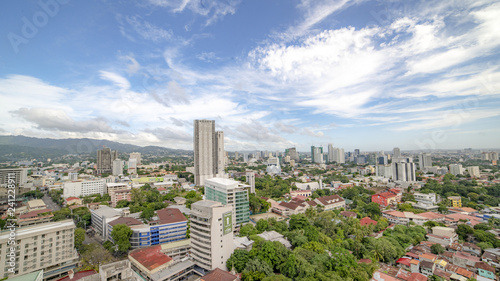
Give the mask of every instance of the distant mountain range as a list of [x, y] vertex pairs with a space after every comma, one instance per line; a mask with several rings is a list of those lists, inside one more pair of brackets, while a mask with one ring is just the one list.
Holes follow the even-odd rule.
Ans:
[[142, 154], [154, 154], [160, 156], [171, 156], [192, 154], [192, 151], [186, 150], [174, 149], [155, 146], [146, 146], [144, 147], [105, 140], [83, 138], [73, 139], [60, 139], [38, 138], [22, 136], [0, 136], [0, 161], [26, 160], [34, 158], [38, 159], [43, 158], [54, 158], [70, 154], [75, 155], [81, 155], [88, 154], [95, 155], [96, 151], [104, 146], [108, 147], [121, 153], [139, 152]]

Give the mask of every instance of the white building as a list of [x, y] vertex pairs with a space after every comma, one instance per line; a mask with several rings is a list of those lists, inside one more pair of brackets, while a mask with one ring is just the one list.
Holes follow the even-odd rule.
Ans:
[[103, 195], [105, 193], [105, 189], [106, 179], [100, 179], [98, 180], [91, 180], [85, 181], [81, 180], [77, 181], [65, 182], [63, 185], [63, 198], [73, 197], [77, 197], [86, 196], [90, 195], [97, 194]]
[[[16, 229], [15, 241], [15, 245], [8, 244], [11, 231], [3, 231], [0, 235], [0, 255], [3, 259], [0, 263], [0, 273], [2, 278], [7, 276], [12, 277], [38, 271], [43, 269], [44, 280], [66, 275], [68, 271], [75, 268], [78, 262], [78, 255], [74, 247], [74, 231], [76, 227], [72, 220], [65, 220], [61, 221], [45, 223]], [[15, 274], [9, 275], [10, 264], [8, 258], [12, 248], [14, 248], [15, 260], [14, 264]]]
[[118, 159], [114, 159], [116, 160], [113, 160], [112, 175], [114, 176], [118, 176], [123, 174], [123, 169], [124, 165], [123, 160]]
[[107, 239], [108, 235], [107, 231], [108, 229], [107, 224], [111, 221], [122, 215], [122, 212], [112, 208], [104, 205], [100, 205], [98, 209], [94, 210], [90, 210], [91, 214], [91, 224], [94, 230], [96, 231], [97, 235], [101, 236], [103, 240]]
[[450, 174], [455, 175], [455, 176], [460, 174], [461, 176], [463, 173], [463, 168], [461, 164], [450, 164], [449, 166], [449, 170]]
[[227, 270], [226, 266], [226, 262], [233, 252], [234, 248], [233, 237], [232, 206], [223, 206], [222, 203], [208, 200], [203, 200], [193, 203], [191, 206], [190, 225], [191, 247], [191, 255], [196, 265], [202, 268], [207, 272], [216, 268]]
[[311, 146], [311, 159], [313, 163], [321, 164], [324, 163], [323, 154], [323, 147], [319, 147]]
[[376, 176], [381, 176], [385, 178], [392, 178], [393, 176], [393, 169], [391, 164], [386, 164], [388, 165], [376, 165]]
[[250, 193], [254, 193], [255, 195], [255, 172], [253, 171], [247, 171], [246, 174], [246, 180], [250, 187]]
[[333, 161], [339, 164], [341, 164], [345, 163], [345, 153], [343, 148], [334, 148], [333, 151]]
[[268, 174], [277, 175], [281, 174], [281, 169], [279, 161], [279, 158], [275, 157], [270, 157], [269, 159], [268, 157], [266, 171]]
[[194, 170], [195, 184], [200, 186], [204, 185], [205, 180], [216, 176], [217, 175], [221, 176], [224, 172], [224, 167], [225, 163], [224, 156], [225, 158], [223, 133], [215, 131], [215, 120], [194, 120]]
[[436, 204], [440, 202], [440, 197], [434, 193], [427, 194], [421, 193], [416, 192], [415, 194], [414, 192], [414, 197], [417, 202], [418, 203], [413, 206], [416, 208], [427, 210], [434, 210], [439, 208], [440, 207]]
[[401, 158], [401, 153], [400, 148], [396, 147], [393, 149], [393, 158]]
[[426, 153], [421, 153], [419, 156], [419, 168], [421, 171], [425, 171], [425, 168], [432, 167], [432, 158], [430, 154]]
[[137, 160], [134, 158], [130, 158], [128, 162], [128, 166], [127, 171], [129, 174], [137, 174]]
[[471, 166], [466, 168], [467, 171], [471, 177], [480, 177], [480, 171], [478, 166]]
[[415, 163], [413, 163], [411, 158], [400, 158], [399, 161], [395, 162], [392, 163], [393, 172], [392, 175], [393, 180], [396, 181], [409, 182], [416, 181], [416, 174]]

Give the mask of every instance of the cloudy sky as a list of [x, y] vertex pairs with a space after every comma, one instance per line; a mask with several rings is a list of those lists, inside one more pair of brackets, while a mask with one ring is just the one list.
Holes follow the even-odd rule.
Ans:
[[192, 149], [193, 119], [215, 119], [217, 129], [225, 131], [227, 150], [279, 150], [296, 145], [300, 151], [308, 151], [310, 146], [332, 143], [347, 150], [389, 150], [396, 146], [406, 149], [451, 148], [498, 148], [500, 132], [500, 2], [484, 0], [431, 1], [267, 0], [238, 1], [228, 0], [158, 0], [124, 1], [25, 0], [0, 2], [0, 134], [56, 138], [90, 137], [140, 145], [156, 145], [174, 148]]

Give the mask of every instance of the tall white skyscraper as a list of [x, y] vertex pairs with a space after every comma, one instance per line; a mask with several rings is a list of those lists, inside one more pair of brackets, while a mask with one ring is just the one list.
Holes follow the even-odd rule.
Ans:
[[336, 161], [334, 159], [334, 148], [332, 144], [328, 144], [328, 162], [332, 162]]
[[414, 164], [411, 158], [400, 158], [401, 159], [400, 161], [396, 161], [392, 163], [393, 173], [392, 172], [393, 179], [394, 181], [398, 181], [409, 182], [416, 181], [415, 162]]
[[455, 175], [455, 176], [459, 174], [462, 175], [463, 173], [463, 168], [461, 164], [450, 164], [449, 166], [449, 170], [450, 174]]
[[124, 168], [123, 160], [118, 159], [114, 159], [116, 160], [113, 160], [112, 175], [115, 176], [120, 176], [118, 175], [123, 174], [123, 166]]
[[401, 153], [400, 148], [396, 147], [393, 149], [393, 158], [401, 158]]
[[249, 172], [247, 169], [246, 174], [246, 180], [247, 182], [250, 186], [250, 193], [254, 193], [255, 195], [255, 172], [251, 170]]
[[223, 175], [225, 163], [224, 158], [225, 154], [224, 149], [224, 136], [223, 132], [215, 132], [215, 120], [194, 120], [194, 154], [195, 184], [200, 186], [204, 185], [205, 180], [216, 176], [217, 175]]
[[345, 163], [345, 153], [343, 148], [333, 148], [333, 162], [335, 162], [339, 164]]
[[319, 147], [311, 146], [311, 159], [313, 163], [321, 164], [324, 163], [323, 158], [323, 147]]
[[421, 153], [419, 156], [419, 169], [423, 171], [424, 169], [428, 167], [432, 167], [432, 159], [430, 154], [426, 153]]

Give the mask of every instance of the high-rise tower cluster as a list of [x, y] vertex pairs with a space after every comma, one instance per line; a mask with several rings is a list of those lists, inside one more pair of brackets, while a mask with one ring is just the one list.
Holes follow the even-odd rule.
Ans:
[[194, 154], [195, 184], [200, 186], [204, 185], [206, 179], [212, 178], [224, 174], [225, 161], [224, 160], [224, 135], [222, 131], [215, 131], [215, 120], [194, 120]]

